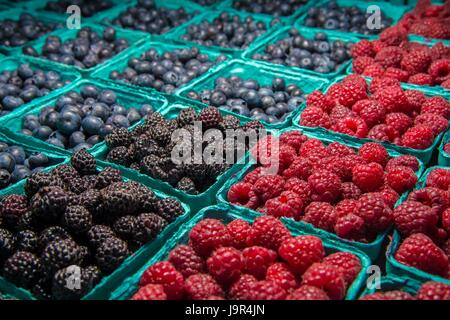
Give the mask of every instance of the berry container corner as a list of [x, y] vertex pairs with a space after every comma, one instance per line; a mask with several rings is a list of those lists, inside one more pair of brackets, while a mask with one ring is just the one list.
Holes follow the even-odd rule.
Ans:
[[379, 283], [380, 288], [373, 287], [369, 288], [367, 286], [361, 294], [359, 298], [362, 298], [367, 295], [375, 293], [379, 291], [383, 291], [400, 290], [404, 291], [413, 295], [415, 295], [420, 287], [421, 284], [415, 280], [407, 277], [383, 276]]

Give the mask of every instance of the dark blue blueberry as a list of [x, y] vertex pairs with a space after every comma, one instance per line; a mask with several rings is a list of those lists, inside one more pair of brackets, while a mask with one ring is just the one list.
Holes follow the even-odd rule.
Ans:
[[0, 152], [5, 152], [7, 148], [9, 148], [8, 144], [3, 142], [0, 142]]
[[124, 107], [120, 105], [116, 104], [115, 103], [112, 107], [112, 114], [115, 115], [124, 115], [124, 117], [127, 113], [127, 109]]
[[272, 89], [270, 88], [265, 87], [261, 87], [258, 91], [258, 92], [261, 97], [266, 96], [273, 96], [274, 93]]
[[33, 131], [33, 136], [39, 139], [44, 140], [48, 139], [48, 138], [52, 133], [53, 132], [52, 128], [51, 128], [47, 126], [41, 126]]
[[142, 117], [144, 117], [153, 113], [154, 112], [154, 108], [149, 104], [145, 104], [140, 107], [139, 111]]
[[110, 124], [105, 124], [100, 130], [99, 132], [100, 136], [104, 138], [104, 137], [113, 132], [114, 128], [114, 126]]
[[137, 122], [141, 119], [141, 115], [140, 115], [139, 111], [134, 108], [130, 108], [128, 111], [127, 118], [131, 126]]
[[0, 188], [4, 188], [7, 187], [10, 183], [11, 177], [10, 173], [6, 170], [2, 169], [0, 169]]
[[91, 98], [95, 99], [99, 96], [98, 95], [99, 92], [97, 87], [93, 85], [86, 85], [82, 87], [80, 91], [81, 95], [85, 98]]
[[258, 113], [253, 115], [250, 117], [254, 120], [262, 121], [266, 121], [268, 120], [268, 116], [264, 113]]
[[233, 112], [243, 116], [247, 116], [249, 115], [249, 111], [248, 107], [241, 105], [235, 105], [237, 106], [233, 106], [230, 108], [231, 112]]
[[261, 99], [261, 106], [264, 110], [271, 107], [275, 107], [276, 103], [274, 98], [270, 96], [263, 96]]
[[288, 111], [290, 112], [294, 111], [303, 104], [304, 101], [305, 103], [305, 98], [301, 97], [294, 97], [290, 99], [289, 98], [287, 105]]
[[24, 102], [20, 97], [10, 96], [5, 96], [2, 100], [2, 105], [5, 110], [11, 111], [24, 104]]
[[116, 127], [120, 128], [120, 127], [124, 128], [128, 128], [130, 125], [130, 124], [126, 116], [119, 114], [117, 114], [112, 116], [107, 120], [106, 124], [111, 124]]
[[108, 105], [112, 105], [116, 103], [117, 97], [115, 92], [111, 90], [105, 90], [101, 91], [98, 98], [99, 102], [102, 102], [107, 104]]
[[69, 135], [78, 130], [79, 130], [81, 123], [81, 117], [77, 114], [73, 112], [70, 111], [60, 112], [56, 125], [58, 131], [66, 135]]
[[98, 135], [93, 135], [89, 137], [86, 141], [86, 143], [93, 146], [102, 141], [102, 138]]
[[16, 166], [11, 176], [11, 182], [14, 183], [21, 180], [26, 178], [30, 176], [31, 174], [31, 173], [30, 169], [23, 165], [16, 165]]
[[35, 152], [31, 154], [27, 160], [28, 160], [28, 162], [30, 169], [33, 169], [37, 167], [43, 167], [48, 165], [49, 161], [48, 157], [44, 154], [39, 152]]
[[73, 148], [72, 149], [73, 153], [75, 153], [83, 149], [90, 149], [92, 146], [86, 143], [83, 143], [79, 144]]
[[0, 155], [0, 169], [4, 169], [8, 171], [8, 172], [12, 172], [13, 171], [16, 164], [15, 160], [13, 156], [7, 152], [1, 152]]
[[99, 134], [100, 129], [104, 126], [104, 123], [102, 119], [98, 117], [94, 116], [86, 116], [81, 122], [81, 124], [83, 131], [89, 135], [95, 135]]
[[18, 164], [21, 165], [23, 164], [26, 158], [26, 154], [24, 149], [22, 147], [18, 146], [11, 146], [5, 151], [11, 154], [14, 158], [16, 165]]
[[79, 131], [76, 131], [72, 133], [69, 138], [69, 147], [73, 148], [74, 147], [82, 143], [85, 143], [85, 140], [86, 138], [83, 132]]
[[306, 69], [312, 69], [313, 67], [313, 60], [309, 57], [305, 57], [300, 60], [300, 67]]
[[251, 89], [246, 92], [245, 92], [243, 97], [242, 98], [246, 101], [248, 105], [253, 107], [258, 106], [259, 106], [261, 102], [261, 98], [258, 92], [252, 89]]

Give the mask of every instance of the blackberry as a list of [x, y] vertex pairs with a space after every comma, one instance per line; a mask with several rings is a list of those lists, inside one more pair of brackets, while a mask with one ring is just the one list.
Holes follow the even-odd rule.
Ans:
[[166, 220], [160, 216], [153, 213], [143, 213], [138, 216], [136, 220], [136, 225], [135, 232], [133, 238], [136, 242], [146, 243], [154, 239], [168, 224]]
[[240, 121], [237, 117], [230, 115], [228, 115], [223, 117], [222, 121], [218, 124], [218, 128], [224, 132], [231, 129], [234, 130], [238, 130], [236, 129], [240, 128]]
[[24, 251], [18, 251], [7, 259], [3, 267], [3, 274], [6, 279], [21, 287], [30, 288], [38, 279], [42, 272], [40, 259], [32, 253]]
[[214, 180], [220, 175], [230, 168], [230, 165], [225, 163], [221, 163], [223, 164], [212, 164], [208, 165], [208, 167], [209, 177], [210, 177]]
[[37, 252], [37, 251], [39, 247], [39, 239], [38, 235], [34, 232], [30, 230], [26, 230], [22, 231], [17, 232], [14, 237], [15, 249], [17, 251], [25, 251], [33, 253]]
[[162, 125], [157, 125], [152, 128], [150, 133], [150, 137], [161, 146], [166, 146], [171, 140], [172, 131], [169, 130], [166, 126]]
[[51, 281], [44, 277], [40, 277], [37, 281], [34, 286], [30, 290], [34, 297], [40, 300], [50, 300], [52, 299], [51, 290]]
[[96, 186], [98, 181], [98, 177], [97, 174], [92, 174], [94, 175], [86, 175], [82, 177], [87, 187], [87, 189], [95, 189]]
[[65, 184], [69, 184], [72, 180], [79, 177], [77, 170], [73, 167], [66, 164], [64, 164], [57, 166], [52, 172], [52, 174], [58, 176]]
[[78, 300], [91, 291], [93, 287], [93, 285], [89, 274], [85, 272], [85, 269], [75, 265], [72, 265], [57, 271], [53, 277], [52, 282], [51, 290], [53, 298], [57, 300]]
[[93, 225], [87, 233], [87, 238], [89, 243], [91, 247], [95, 249], [99, 247], [106, 239], [116, 237], [115, 233], [113, 231], [110, 227], [103, 225]]
[[173, 166], [168, 172], [168, 178], [166, 181], [172, 185], [176, 185], [184, 175], [184, 168], [181, 166]]
[[140, 136], [141, 137], [147, 135], [148, 135], [148, 133], [151, 129], [151, 125], [147, 124], [142, 124], [144, 125], [139, 125], [135, 127], [131, 133], [133, 137], [134, 141], [138, 141]]
[[164, 125], [166, 121], [162, 115], [158, 112], [155, 112], [145, 118], [144, 123], [150, 127], [154, 127], [158, 125]]
[[217, 128], [222, 121], [222, 116], [217, 107], [208, 107], [206, 108], [201, 110], [198, 116], [197, 120], [202, 122], [203, 131], [212, 128]]
[[121, 165], [126, 166], [129, 164], [130, 160], [128, 148], [124, 146], [120, 146], [109, 150], [108, 155], [107, 153], [106, 161], [114, 163]]
[[39, 236], [38, 241], [39, 248], [43, 250], [47, 247], [47, 245], [55, 241], [70, 239], [71, 239], [70, 235], [69, 234], [66, 230], [59, 226], [52, 226], [42, 231]]
[[256, 120], [252, 120], [254, 121], [251, 121], [242, 126], [242, 129], [247, 132], [247, 131], [252, 130], [253, 130], [258, 134], [262, 129], [263, 131], [264, 127], [262, 123]]
[[137, 206], [137, 201], [132, 189], [127, 183], [119, 182], [110, 185], [110, 186], [101, 190], [104, 208], [103, 209], [107, 212], [112, 215], [121, 215], [132, 214], [136, 212]]
[[159, 156], [163, 154], [163, 150], [158, 144], [158, 143], [146, 135], [141, 136], [134, 144], [132, 144], [128, 150], [130, 157], [134, 160], [139, 161], [145, 157], [153, 154]]
[[187, 108], [180, 111], [177, 117], [178, 125], [181, 127], [183, 127], [187, 125], [193, 125], [197, 117], [197, 114], [194, 108]]
[[125, 128], [117, 128], [113, 130], [111, 134], [109, 134], [105, 137], [105, 141], [108, 147], [111, 148], [115, 148], [121, 146], [123, 146], [128, 147], [132, 142], [132, 136], [130, 132]]
[[28, 210], [28, 201], [26, 197], [21, 195], [11, 194], [13, 195], [8, 195], [3, 199], [1, 203], [1, 207], [0, 216], [2, 216], [3, 221], [8, 225], [12, 227], [16, 226], [19, 220]]
[[189, 194], [194, 195], [198, 194], [198, 190], [197, 190], [194, 182], [188, 177], [183, 177], [177, 184], [176, 188]]
[[100, 270], [97, 266], [93, 265], [90, 265], [84, 268], [84, 272], [86, 275], [86, 277], [93, 288], [99, 283], [102, 278], [102, 274]]
[[113, 226], [113, 230], [120, 238], [124, 240], [128, 240], [132, 238], [135, 231], [137, 219], [135, 216], [128, 215], [119, 218], [116, 220]]
[[140, 171], [140, 163], [134, 162], [130, 164], [129, 168], [136, 171]]
[[168, 178], [168, 174], [167, 169], [168, 163], [167, 159], [158, 157], [159, 156], [154, 155], [150, 155], [144, 158], [143, 158], [140, 164], [140, 170], [141, 172], [150, 176], [154, 178], [166, 181]]
[[157, 211], [155, 212], [169, 222], [173, 222], [176, 218], [184, 213], [184, 210], [179, 201], [174, 198], [163, 198], [165, 199], [160, 199], [156, 202], [155, 206]]
[[111, 167], [107, 167], [101, 171], [97, 176], [97, 179], [95, 187], [97, 189], [102, 189], [115, 182], [121, 182], [122, 180], [121, 172], [118, 170]]
[[134, 185], [135, 189], [135, 193], [138, 204], [139, 210], [137, 211], [142, 212], [150, 212], [154, 211], [155, 205], [157, 198], [155, 194], [152, 190], [145, 186], [141, 184], [136, 182], [132, 182]]
[[167, 120], [165, 126], [171, 133], [179, 128], [178, 121], [175, 119], [169, 119], [171, 120]]
[[95, 218], [98, 214], [99, 208], [102, 202], [101, 194], [99, 190], [91, 189], [84, 192], [78, 196], [78, 203], [81, 207], [82, 206], [88, 210], [94, 217]]
[[185, 165], [185, 170], [186, 176], [187, 176], [193, 180], [198, 189], [203, 185], [208, 178], [208, 165], [204, 164], [205, 163], [201, 164], [190, 163]]
[[13, 253], [14, 249], [14, 239], [13, 235], [9, 230], [0, 228], [0, 265]]
[[42, 188], [38, 193], [36, 193], [30, 201], [30, 206], [33, 213], [39, 218], [45, 221], [50, 222], [54, 222], [58, 219], [59, 215], [63, 213], [67, 205], [68, 201], [68, 197], [66, 192], [62, 188], [58, 187], [53, 187], [50, 186]]
[[79, 174], [84, 175], [96, 174], [96, 162], [95, 158], [84, 149], [81, 149], [72, 155], [71, 159], [71, 163], [74, 168], [76, 169]]
[[35, 172], [29, 176], [25, 183], [24, 189], [26, 194], [29, 198], [36, 194], [41, 188], [48, 186], [54, 186], [63, 187], [65, 186], [61, 179], [57, 176], [51, 173], [39, 172]]
[[52, 275], [58, 270], [71, 265], [77, 265], [81, 264], [82, 260], [82, 256], [80, 246], [70, 239], [64, 240], [59, 240], [51, 242], [43, 251], [41, 256], [41, 260], [45, 271]]
[[69, 190], [75, 194], [80, 194], [84, 192], [88, 189], [88, 186], [83, 178], [79, 177], [74, 177], [71, 181], [67, 183]]
[[92, 225], [92, 215], [88, 210], [81, 206], [72, 206], [66, 208], [65, 212], [62, 217], [62, 222], [63, 226], [67, 228], [69, 231], [79, 235], [82, 234], [90, 229]]
[[15, 228], [17, 231], [30, 230], [40, 230], [41, 228], [40, 222], [37, 218], [31, 211], [28, 211], [20, 217], [17, 223]]
[[106, 274], [109, 274], [119, 267], [122, 263], [130, 254], [127, 243], [120, 239], [116, 238], [107, 238], [98, 248], [96, 254], [96, 258], [97, 264], [102, 272]]

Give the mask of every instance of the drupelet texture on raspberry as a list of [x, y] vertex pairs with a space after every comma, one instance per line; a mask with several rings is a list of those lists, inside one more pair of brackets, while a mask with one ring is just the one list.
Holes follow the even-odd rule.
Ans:
[[217, 248], [226, 246], [230, 245], [231, 241], [231, 237], [225, 225], [220, 221], [216, 219], [205, 219], [196, 224], [192, 229], [189, 234], [189, 243], [196, 252], [202, 257], [208, 257], [211, 252]]
[[320, 238], [313, 236], [300, 236], [288, 239], [282, 242], [278, 252], [281, 258], [286, 261], [292, 270], [297, 274], [302, 275], [313, 263], [320, 262], [325, 256], [324, 248]]
[[306, 270], [302, 277], [302, 285], [309, 285], [317, 287], [325, 291], [330, 298], [333, 299], [339, 300], [344, 298], [346, 291], [346, 286], [344, 278], [342, 274], [339, 269], [329, 264], [323, 263], [314, 263]]

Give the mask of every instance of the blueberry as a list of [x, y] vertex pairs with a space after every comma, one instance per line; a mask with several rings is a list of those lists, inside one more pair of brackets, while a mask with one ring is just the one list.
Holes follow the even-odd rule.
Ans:
[[26, 79], [32, 77], [34, 73], [32, 69], [29, 64], [21, 64], [17, 70], [18, 74], [22, 79]]
[[72, 133], [69, 138], [69, 147], [73, 148], [74, 147], [82, 143], [85, 143], [85, 138], [86, 138], [83, 132], [80, 131], [76, 131]]
[[273, 90], [278, 91], [284, 91], [285, 89], [285, 81], [281, 78], [274, 78], [272, 81], [272, 86]]
[[48, 157], [44, 154], [39, 152], [35, 152], [31, 154], [27, 160], [28, 160], [29, 168], [32, 169], [33, 169], [37, 167], [43, 167], [48, 165], [49, 161]]
[[116, 104], [110, 107], [112, 107], [112, 114], [115, 115], [126, 115], [127, 113], [127, 109], [120, 105]]
[[104, 90], [100, 92], [98, 99], [99, 101], [107, 104], [108, 105], [114, 105], [112, 104], [116, 103], [117, 97], [114, 91], [110, 90]]
[[89, 137], [86, 141], [86, 143], [92, 146], [93, 146], [102, 141], [102, 138], [98, 135], [93, 135]]
[[272, 89], [265, 87], [261, 87], [258, 91], [258, 92], [261, 97], [266, 96], [273, 96], [274, 93]]
[[311, 58], [309, 57], [305, 57], [300, 60], [300, 67], [306, 69], [312, 69], [313, 67], [313, 62]]
[[91, 98], [96, 99], [98, 96], [99, 92], [97, 87], [93, 85], [86, 85], [82, 87], [80, 92], [81, 94], [84, 98]]
[[22, 165], [16, 165], [16, 166], [11, 176], [11, 182], [14, 183], [21, 180], [26, 178], [30, 176], [31, 175], [31, 171], [26, 166]]
[[302, 97], [294, 97], [290, 99], [289, 100], [287, 104], [288, 111], [291, 112], [295, 110], [302, 105], [303, 102], [305, 102], [305, 99]]
[[109, 107], [104, 103], [95, 103], [91, 105], [90, 115], [93, 116], [97, 117], [105, 121], [106, 121], [108, 117], [110, 114]]
[[153, 113], [154, 112], [154, 108], [149, 104], [145, 104], [140, 107], [139, 111], [142, 117], [144, 117]]
[[114, 126], [110, 124], [105, 124], [99, 131], [100, 136], [104, 138], [104, 137], [113, 132], [114, 128]]
[[127, 116], [128, 122], [129, 120], [130, 125], [132, 125], [139, 121], [141, 119], [141, 115], [140, 115], [139, 111], [134, 108], [130, 108], [128, 111]]
[[244, 94], [243, 98], [247, 103], [250, 106], [259, 106], [261, 102], [261, 99], [258, 93], [254, 89], [250, 89]]
[[11, 146], [5, 151], [7, 152], [14, 157], [15, 163], [21, 165], [23, 164], [26, 158], [26, 154], [23, 148], [19, 146]]
[[83, 149], [90, 149], [92, 146], [86, 143], [83, 143], [79, 144], [73, 148], [72, 149], [73, 153], [75, 153]]
[[55, 111], [53, 111], [45, 113], [44, 118], [43, 116], [42, 120], [40, 116], [40, 122], [42, 125], [50, 127], [52, 129], [56, 129], [56, 124], [58, 119], [59, 113]]
[[69, 135], [76, 131], [80, 128], [81, 122], [81, 117], [77, 114], [73, 112], [69, 111], [64, 111], [66, 112], [61, 112], [58, 117], [56, 124], [58, 131], [64, 134]]
[[7, 152], [1, 152], [0, 155], [0, 169], [4, 169], [8, 171], [8, 172], [12, 172], [13, 171], [16, 164], [14, 157], [9, 153]]
[[230, 109], [230, 111], [238, 114], [244, 116], [248, 116], [249, 114], [249, 110], [246, 106], [240, 105], [235, 105], [237, 106], [232, 106]]
[[264, 110], [268, 108], [273, 107], [276, 105], [275, 99], [273, 97], [269, 96], [263, 96], [261, 99], [261, 106]]
[[1, 142], [0, 143], [0, 152], [5, 152], [9, 147], [7, 143]]
[[120, 127], [125, 128], [129, 127], [130, 124], [126, 116], [119, 114], [115, 114], [107, 120], [106, 124], [111, 124], [116, 127]]
[[24, 104], [24, 101], [19, 97], [9, 96], [5, 96], [2, 100], [2, 105], [5, 110], [11, 111]]
[[4, 188], [6, 187], [10, 184], [11, 176], [9, 172], [3, 169], [0, 169], [0, 188]]
[[87, 116], [81, 121], [81, 125], [84, 132], [90, 135], [96, 135], [100, 132], [98, 131], [103, 127], [104, 123], [102, 119], [98, 117], [94, 116]]
[[262, 121], [266, 121], [268, 120], [268, 116], [266, 114], [262, 113], [257, 113], [259, 114], [255, 114], [250, 117], [254, 120]]

